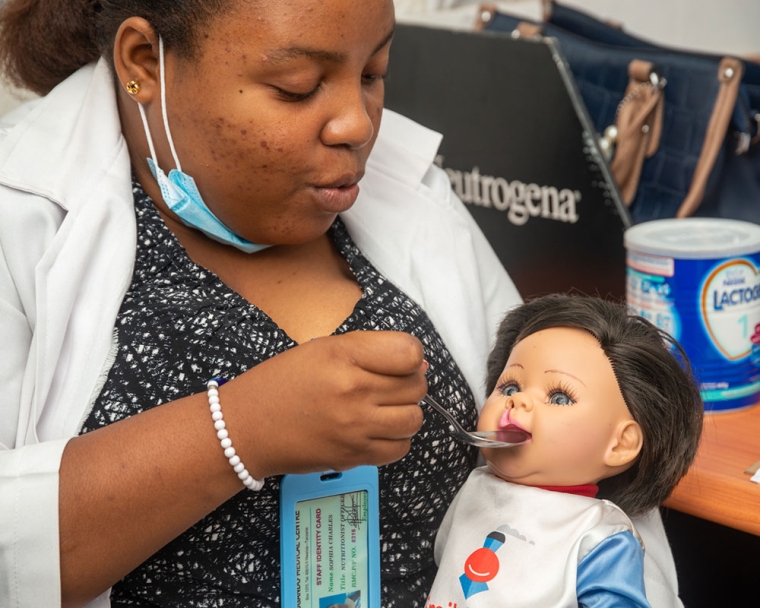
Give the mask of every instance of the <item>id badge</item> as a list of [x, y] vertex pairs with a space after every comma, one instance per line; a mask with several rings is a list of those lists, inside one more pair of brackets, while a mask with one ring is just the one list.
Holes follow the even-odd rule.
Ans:
[[347, 471], [284, 476], [281, 483], [281, 583], [283, 608], [380, 608], [380, 566], [378, 469], [373, 466], [362, 466]]

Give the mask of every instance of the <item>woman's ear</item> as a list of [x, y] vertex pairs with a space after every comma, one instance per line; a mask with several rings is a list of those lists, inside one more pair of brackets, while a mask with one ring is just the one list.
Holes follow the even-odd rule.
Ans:
[[[149, 103], [160, 90], [158, 85], [159, 71], [159, 54], [158, 37], [149, 22], [139, 17], [130, 17], [122, 23], [115, 37], [114, 44], [114, 64], [116, 75], [122, 90], [129, 90], [128, 83], [132, 89], [128, 96], [143, 104]], [[137, 83], [136, 88], [133, 83]]]
[[628, 468], [636, 458], [640, 452], [643, 444], [643, 434], [640, 425], [634, 420], [628, 419], [619, 423], [612, 438], [604, 457], [604, 462], [607, 466], [615, 469]]

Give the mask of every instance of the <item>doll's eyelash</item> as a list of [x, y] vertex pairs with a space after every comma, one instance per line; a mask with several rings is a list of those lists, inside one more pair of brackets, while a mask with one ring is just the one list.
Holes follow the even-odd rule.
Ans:
[[560, 405], [558, 404], [551, 404], [551, 398], [555, 395], [561, 393], [566, 394], [573, 403], [576, 403], [577, 401], [576, 393], [566, 384], [562, 382], [558, 382], [550, 387], [547, 391], [548, 398], [547, 403], [553, 405]]
[[[547, 389], [547, 404], [552, 405], [562, 405], [551, 403], [551, 399], [557, 394], [565, 394], [573, 403], [577, 402], [576, 394], [569, 385], [562, 382], [558, 382], [552, 385]], [[503, 393], [508, 387], [515, 386], [518, 392], [522, 390], [519, 381], [508, 377], [503, 379], [496, 385], [496, 392]]]
[[518, 391], [521, 390], [519, 382], [512, 378], [507, 377], [502, 379], [497, 384], [496, 389], [500, 394], [507, 386], [513, 385], [517, 387]]

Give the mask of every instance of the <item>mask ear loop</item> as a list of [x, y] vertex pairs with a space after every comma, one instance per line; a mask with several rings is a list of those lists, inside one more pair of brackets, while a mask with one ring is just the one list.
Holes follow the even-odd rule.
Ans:
[[160, 170], [158, 166], [156, 153], [153, 142], [151, 133], [146, 116], [145, 111], [142, 104], [138, 102], [138, 106], [140, 114], [146, 135], [149, 147], [152, 160], [157, 170]]
[[159, 55], [161, 94], [161, 99], [162, 113], [166, 135], [168, 140], [177, 171], [181, 172], [182, 171], [180, 163], [175, 149], [168, 122], [168, 119], [165, 93], [166, 91], [165, 80], [164, 57], [164, 48], [162, 36], [159, 36]]
[[[168, 118], [166, 109], [165, 86], [163, 41], [161, 36], [159, 36], [159, 55], [161, 98], [162, 114], [165, 130], [177, 171], [181, 171], [181, 167], [174, 145], [168, 123]], [[143, 105], [138, 102], [138, 107], [148, 142], [152, 161], [155, 166], [156, 170], [160, 170], [158, 163], [152, 136]]]

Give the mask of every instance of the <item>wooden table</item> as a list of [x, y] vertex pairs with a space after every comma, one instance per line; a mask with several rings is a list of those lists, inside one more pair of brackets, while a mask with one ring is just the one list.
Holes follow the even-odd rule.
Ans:
[[743, 472], [760, 458], [760, 404], [737, 412], [706, 414], [701, 442], [694, 464], [665, 504], [669, 508], [756, 535], [760, 536], [760, 484], [749, 481], [751, 476]]

